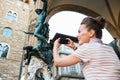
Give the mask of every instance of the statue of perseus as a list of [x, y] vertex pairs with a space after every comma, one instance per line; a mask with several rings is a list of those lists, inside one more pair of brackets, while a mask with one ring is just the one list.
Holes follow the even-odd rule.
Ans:
[[[36, 13], [38, 14], [38, 18], [37, 18], [35, 26], [35, 30], [33, 34], [34, 34], [35, 38], [36, 36], [38, 40], [38, 44], [37, 45], [24, 47], [24, 50], [27, 50], [27, 55], [26, 53], [25, 59], [29, 59], [28, 60], [27, 64], [29, 64], [31, 56], [35, 56], [39, 58], [43, 59], [43, 61], [44, 61], [48, 64], [50, 64], [50, 62], [52, 59], [52, 50], [51, 50], [49, 45], [47, 41], [49, 37], [49, 24], [45, 21], [47, 14], [47, 0], [42, 0], [44, 4], [43, 5], [43, 9], [36, 9]], [[49, 55], [49, 60], [48, 58]], [[50, 61], [47, 61], [48, 60]]]
[[[41, 0], [44, 2], [43, 9], [36, 9], [36, 14], [37, 12], [38, 16], [35, 26], [36, 26], [34, 33], [34, 36], [38, 38], [39, 44], [38, 42], [37, 48], [40, 48], [44, 46], [44, 47], [48, 47], [47, 40], [49, 36], [49, 27], [48, 29], [49, 26], [47, 22], [45, 22], [45, 21], [47, 14], [47, 1], [45, 0]], [[36, 47], [35, 46], [35, 48], [36, 48]]]
[[[35, 73], [38, 69], [43, 70], [40, 68], [44, 67], [40, 64], [35, 66], [32, 64], [36, 64], [40, 61], [38, 59], [42, 60], [46, 64], [48, 69], [45, 69], [47, 70], [49, 69], [50, 71], [50, 67], [52, 64], [52, 60], [53, 56], [52, 55], [52, 51], [49, 44], [48, 45], [49, 31], [49, 25], [46, 21], [46, 17], [48, 13], [47, 12], [47, 0], [41, 0], [43, 3], [43, 8], [41, 9], [36, 9], [35, 12], [37, 13], [38, 17], [35, 24], [35, 30], [33, 34], [38, 40], [38, 41], [37, 45], [29, 46], [24, 47], [23, 49], [27, 51], [26, 52], [24, 56], [25, 64], [26, 65], [28, 65], [28, 69], [32, 69], [32, 67], [41, 66], [43, 67], [37, 67], [35, 70], [31, 70], [31, 73], [29, 70], [25, 73], [28, 75], [28, 74], [32, 75], [30, 74], [34, 75], [33, 74], [35, 75], [37, 73]], [[33, 77], [34, 76], [29, 76], [28, 79], [30, 78], [30, 80], [34, 80]], [[32, 61], [31, 59], [33, 55], [34, 59]], [[41, 75], [39, 76], [44, 75], [42, 74], [44, 73], [40, 72]], [[28, 34], [32, 34], [30, 33], [28, 32]], [[35, 0], [34, 0], [35, 2], [37, 1]], [[36, 60], [35, 58], [36, 56]], [[43, 78], [42, 76], [41, 78]]]

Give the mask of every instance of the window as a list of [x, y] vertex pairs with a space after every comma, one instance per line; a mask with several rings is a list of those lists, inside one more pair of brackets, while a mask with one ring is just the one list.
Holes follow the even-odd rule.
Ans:
[[3, 29], [3, 31], [2, 35], [6, 37], [11, 37], [12, 34], [12, 30], [9, 28], [7, 27]]
[[6, 19], [14, 21], [18, 20], [17, 19], [17, 13], [13, 11], [8, 11], [7, 16], [6, 14]]
[[[83, 80], [84, 77], [82, 73], [82, 65], [79, 63], [76, 64], [71, 66], [63, 67], [54, 67], [56, 68], [53, 74], [56, 78], [56, 80], [58, 79], [61, 80]], [[65, 53], [60, 53], [60, 56], [63, 57], [67, 55], [70, 55]]]
[[8, 51], [9, 50], [9, 46], [5, 43], [0, 43], [0, 57], [7, 57]]
[[70, 73], [76, 73], [77, 74], [75, 66], [71, 66], [69, 67]]

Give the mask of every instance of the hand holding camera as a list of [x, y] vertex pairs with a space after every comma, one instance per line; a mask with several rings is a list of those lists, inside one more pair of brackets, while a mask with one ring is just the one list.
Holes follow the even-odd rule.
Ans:
[[77, 48], [74, 43], [70, 38], [60, 38], [59, 42], [60, 44], [64, 44], [69, 47], [70, 47], [75, 50], [77, 49]]
[[68, 44], [69, 40], [65, 38], [60, 38], [60, 39], [59, 43], [62, 44]]
[[78, 43], [78, 39], [75, 37], [63, 34], [59, 33], [56, 33], [53, 39], [50, 41], [52, 45], [54, 42], [54, 47], [58, 48], [60, 45], [60, 44], [64, 44], [69, 47], [73, 48], [75, 51], [76, 47], [74, 43], [74, 42], [77, 43]]

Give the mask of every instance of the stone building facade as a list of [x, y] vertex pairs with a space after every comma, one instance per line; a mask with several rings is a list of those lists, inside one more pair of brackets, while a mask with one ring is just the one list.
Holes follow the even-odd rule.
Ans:
[[[24, 32], [24, 31], [28, 31], [29, 23], [29, 5], [27, 1], [26, 3], [20, 0], [0, 0], [0, 55], [1, 53], [0, 60], [0, 78], [3, 80], [18, 80], [19, 73], [21, 60], [23, 51], [22, 48], [27, 44], [26, 41], [28, 38], [28, 37]], [[2, 54], [6, 51], [7, 51], [5, 56], [2, 56]], [[6, 45], [7, 47], [7, 48], [5, 47]]]
[[[37, 1], [36, 4], [32, 1], [36, 1], [34, 0], [0, 0], [0, 80], [18, 80], [18, 78], [19, 76], [24, 77], [24, 73], [23, 76], [19, 74], [21, 70], [20, 70], [22, 55], [24, 53], [23, 48], [25, 46], [31, 45], [35, 45], [37, 43], [37, 39], [32, 35], [27, 35], [23, 32], [34, 32], [36, 19], [37, 18], [37, 14], [35, 13], [35, 9], [40, 8], [41, 10], [43, 4], [41, 0], [35, 0]], [[62, 73], [69, 73], [66, 71], [61, 71], [64, 69], [69, 69], [68, 71], [71, 73], [73, 73], [74, 71], [72, 70], [76, 69], [77, 66], [80, 66], [79, 64], [76, 66], [74, 66], [66, 68], [67, 67], [62, 68], [58, 68], [59, 70], [55, 70], [58, 69], [54, 66], [53, 65], [52, 70], [48, 70], [48, 66], [40, 59], [37, 59], [36, 57], [32, 57], [30, 65], [31, 64], [28, 68], [28, 71], [33, 71], [33, 66], [34, 67], [38, 67], [34, 69], [35, 70], [40, 68], [41, 69], [40, 72], [42, 72], [45, 80], [55, 80], [54, 78], [57, 76], [61, 75]], [[74, 79], [64, 78], [60, 80], [77, 80], [79, 79]], [[76, 74], [80, 74], [82, 72], [78, 73], [76, 71]], [[50, 0], [49, 1], [48, 7], [50, 4]], [[6, 55], [1, 55], [4, 53]], [[69, 75], [67, 76], [64, 77], [69, 77]], [[35, 65], [32, 64], [33, 62]], [[71, 77], [72, 74], [70, 74], [70, 75]], [[24, 65], [23, 68], [25, 68]], [[26, 74], [28, 75], [27, 72]], [[56, 79], [59, 80], [61, 79]], [[62, 53], [64, 53], [63, 51]], [[59, 71], [59, 73], [57, 72]], [[52, 72], [52, 76], [51, 74]], [[61, 77], [63, 76], [59, 76]]]

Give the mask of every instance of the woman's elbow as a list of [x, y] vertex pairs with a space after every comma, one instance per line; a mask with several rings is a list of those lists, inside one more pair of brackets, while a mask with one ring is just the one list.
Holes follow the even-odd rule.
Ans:
[[60, 67], [61, 66], [61, 62], [59, 61], [54, 61], [54, 65], [57, 67]]
[[54, 64], [57, 68], [59, 65], [59, 63], [55, 61], [54, 60]]

